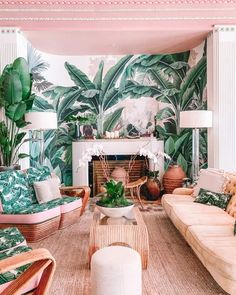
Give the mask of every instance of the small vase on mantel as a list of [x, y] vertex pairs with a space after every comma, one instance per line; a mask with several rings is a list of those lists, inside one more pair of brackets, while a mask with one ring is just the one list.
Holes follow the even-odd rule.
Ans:
[[186, 178], [186, 174], [180, 165], [170, 165], [164, 174], [163, 177], [163, 185], [165, 193], [167, 193], [171, 194], [175, 188], [181, 187], [182, 186], [183, 178]]

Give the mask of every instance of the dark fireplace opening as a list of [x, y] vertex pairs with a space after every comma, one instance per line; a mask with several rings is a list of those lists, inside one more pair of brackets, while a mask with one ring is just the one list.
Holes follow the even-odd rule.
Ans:
[[[89, 185], [91, 189], [91, 197], [96, 196], [99, 192], [100, 194], [100, 188], [106, 181], [103, 170], [101, 162], [98, 156], [93, 156], [91, 161], [89, 163]], [[109, 155], [107, 156], [106, 156], [109, 166], [109, 175], [113, 171], [115, 167], [123, 167], [127, 172], [129, 169], [129, 165], [132, 155]], [[132, 169], [129, 174], [129, 182], [134, 181], [145, 175], [147, 167], [145, 157], [141, 156], [137, 156], [134, 161]]]

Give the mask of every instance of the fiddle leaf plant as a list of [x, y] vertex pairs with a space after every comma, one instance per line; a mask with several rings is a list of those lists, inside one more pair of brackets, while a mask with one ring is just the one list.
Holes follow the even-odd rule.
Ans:
[[129, 206], [133, 204], [133, 203], [126, 199], [125, 194], [125, 190], [124, 186], [122, 182], [117, 182], [112, 179], [111, 179], [104, 184], [104, 188], [107, 190], [103, 193], [101, 195], [100, 193], [101, 199], [95, 203], [99, 206], [111, 208], [116, 208]]
[[31, 94], [32, 84], [32, 77], [28, 69], [28, 64], [24, 58], [20, 57], [15, 60], [12, 64], [7, 65], [4, 69], [0, 78], [0, 106], [2, 115], [0, 123], [0, 165], [5, 166], [11, 166], [17, 162], [21, 158], [29, 156], [25, 154], [18, 154], [19, 148], [25, 140], [24, 139], [26, 132], [22, 132], [22, 128], [28, 125], [24, 118], [26, 112], [31, 110], [35, 96]]

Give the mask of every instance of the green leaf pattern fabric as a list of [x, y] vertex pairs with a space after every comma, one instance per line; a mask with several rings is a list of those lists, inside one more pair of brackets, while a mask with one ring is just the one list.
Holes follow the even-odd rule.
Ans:
[[24, 238], [18, 229], [19, 228], [13, 227], [11, 228], [1, 229], [0, 232], [0, 252], [17, 246], [24, 242], [25, 239]]
[[33, 183], [36, 182], [45, 180], [51, 177], [50, 169], [48, 167], [44, 166], [36, 168], [32, 167], [31, 167], [28, 169], [26, 173], [29, 187], [30, 194], [34, 203], [38, 203], [35, 192], [33, 187]]
[[37, 213], [49, 210], [57, 207], [61, 205], [67, 204], [79, 199], [80, 198], [74, 197], [62, 197], [64, 198], [55, 199], [50, 201], [46, 203], [38, 204], [33, 204], [27, 207], [21, 209], [17, 211], [12, 211], [11, 214], [30, 214]]
[[[0, 285], [6, 283], [15, 279], [18, 277], [25, 271], [29, 268], [31, 264], [27, 264], [27, 265], [22, 266], [14, 270], [12, 270], [2, 274], [0, 274]], [[13, 248], [0, 253], [0, 260], [3, 260], [9, 257], [11, 257], [18, 254], [32, 250], [33, 249], [27, 246], [18, 246], [20, 247]]]
[[225, 210], [232, 196], [231, 194], [217, 193], [203, 189], [201, 188], [198, 195], [194, 201], [195, 202], [204, 204], [208, 205], [212, 205], [216, 206]]
[[25, 173], [21, 171], [14, 171], [10, 170], [12, 171], [5, 171], [0, 173], [0, 197], [4, 213], [20, 210], [20, 208], [24, 208], [32, 204], [33, 203], [32, 198], [30, 192], [28, 188], [28, 184]]

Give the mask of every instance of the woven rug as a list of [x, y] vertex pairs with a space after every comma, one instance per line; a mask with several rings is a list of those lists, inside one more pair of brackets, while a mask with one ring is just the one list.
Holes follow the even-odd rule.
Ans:
[[[150, 254], [148, 269], [143, 271], [143, 295], [221, 295], [226, 294], [217, 284], [173, 225], [160, 205], [145, 205], [145, 209], [142, 213], [149, 232]], [[87, 256], [89, 237], [89, 229], [92, 218], [91, 210], [87, 210], [78, 223], [66, 229], [59, 231], [54, 235], [38, 243], [30, 244], [34, 248], [45, 247], [52, 253], [56, 260], [57, 264], [57, 268], [49, 294], [52, 295], [61, 295], [65, 294], [74, 295], [90, 295], [90, 272], [88, 268], [88, 256]]]

